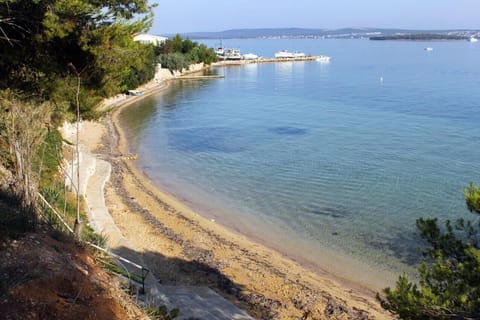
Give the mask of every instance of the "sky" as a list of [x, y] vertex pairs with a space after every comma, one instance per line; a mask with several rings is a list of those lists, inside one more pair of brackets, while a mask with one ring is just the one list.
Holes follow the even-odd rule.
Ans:
[[154, 24], [150, 32], [156, 34], [168, 34], [203, 31], [221, 31], [230, 29], [251, 28], [275, 28], [288, 27], [311, 28], [324, 28], [333, 29], [347, 27], [367, 27], [417, 29], [480, 29], [480, 0], [327, 0], [202, 0], [150, 0], [159, 4], [154, 10], [155, 14]]

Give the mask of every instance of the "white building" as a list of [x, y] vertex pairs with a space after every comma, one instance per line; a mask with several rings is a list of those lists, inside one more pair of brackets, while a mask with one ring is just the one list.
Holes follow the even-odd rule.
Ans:
[[160, 45], [169, 39], [166, 37], [159, 36], [141, 33], [137, 33], [139, 34], [135, 34], [133, 38], [135, 40], [134, 41], [143, 43], [148, 44]]

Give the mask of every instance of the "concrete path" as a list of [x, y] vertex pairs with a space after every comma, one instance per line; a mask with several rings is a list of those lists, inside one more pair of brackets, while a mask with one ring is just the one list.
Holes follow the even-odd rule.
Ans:
[[173, 286], [161, 286], [161, 291], [173, 301], [181, 313], [179, 319], [187, 319], [191, 318], [200, 319], [221, 319], [242, 320], [253, 319], [244, 311], [239, 309], [228, 301], [207, 287]]
[[[156, 306], [164, 305], [169, 309], [176, 308], [180, 310], [180, 319], [187, 319], [192, 318], [210, 320], [253, 319], [244, 311], [240, 309], [207, 287], [167, 286], [160, 286], [156, 278], [150, 273], [145, 281], [146, 291], [145, 295], [139, 297], [146, 304]], [[80, 192], [85, 198], [88, 208], [88, 215], [91, 227], [99, 234], [105, 234], [108, 238], [108, 245], [114, 253], [121, 255], [125, 258], [138, 264], [145, 266], [140, 256], [132, 253], [134, 249], [115, 224], [105, 204], [104, 193], [105, 182], [110, 178], [111, 168], [110, 163], [97, 158], [83, 148], [80, 163]], [[139, 273], [138, 269], [128, 264], [122, 263], [131, 272]], [[130, 253], [123, 252], [118, 248], [129, 248]]]
[[[88, 207], [87, 212], [89, 219], [90, 225], [97, 234], [101, 234], [106, 235], [109, 249], [114, 253], [132, 262], [141, 266], [145, 266], [140, 256], [134, 253], [132, 246], [123, 235], [111, 216], [105, 204], [104, 193], [104, 187], [107, 180], [109, 179], [111, 171], [111, 165], [106, 161], [97, 158], [88, 152], [84, 151], [81, 158], [80, 169], [82, 174], [80, 176], [80, 191], [83, 183], [85, 192], [84, 196]], [[158, 281], [150, 272], [145, 281], [146, 296], [141, 298], [150, 305], [165, 305], [170, 309], [174, 307], [171, 303], [168, 297], [161, 292], [158, 286]], [[118, 261], [130, 273], [141, 275], [141, 270], [135, 266], [126, 262]], [[122, 250], [122, 248], [128, 248], [131, 250]]]

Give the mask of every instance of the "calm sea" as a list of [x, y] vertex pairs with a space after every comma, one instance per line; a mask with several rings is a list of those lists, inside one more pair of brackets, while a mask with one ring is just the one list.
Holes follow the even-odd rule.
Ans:
[[[326, 270], [377, 289], [390, 284], [402, 272], [411, 272], [418, 261], [420, 240], [416, 232], [415, 221], [418, 217], [475, 218], [465, 208], [462, 189], [472, 181], [480, 183], [480, 44], [466, 42], [377, 42], [365, 40], [223, 40], [223, 45], [269, 57], [279, 50], [296, 50], [315, 55], [324, 54], [332, 57], [331, 63], [297, 62], [217, 68], [212, 73], [225, 75], [224, 79], [176, 82], [167, 90], [126, 109], [122, 114], [122, 124], [127, 131], [132, 151], [138, 154], [137, 166], [158, 185], [212, 219], [266, 244], [303, 263]], [[218, 41], [205, 41], [210, 47], [218, 46]]]

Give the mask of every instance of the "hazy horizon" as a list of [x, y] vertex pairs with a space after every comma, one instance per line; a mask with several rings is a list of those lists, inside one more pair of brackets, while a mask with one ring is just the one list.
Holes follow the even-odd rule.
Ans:
[[363, 26], [346, 26], [337, 28], [305, 27], [289, 26], [287, 27], [260, 27], [234, 28], [218, 30], [212, 30], [208, 31], [202, 30], [188, 31], [178, 32], [162, 33], [162, 35], [166, 35], [183, 34], [206, 33], [219, 33], [240, 30], [238, 31], [246, 30], [244, 31], [253, 30], [294, 30], [298, 29], [303, 30], [310, 30], [314, 31], [318, 30], [329, 31], [333, 31], [346, 29], [363, 30], [394, 30], [417, 31], [480, 31], [480, 27], [476, 28], [455, 28], [433, 29], [424, 29], [402, 28], [390, 27], [392, 28], [371, 26], [367, 27]]
[[175, 2], [159, 1], [158, 6], [155, 10], [155, 19], [151, 32], [157, 34], [167, 34], [197, 32], [216, 32], [233, 29], [284, 28], [330, 29], [353, 28], [374, 28], [422, 30], [479, 29], [478, 13], [480, 12], [480, 1], [474, 0], [460, 0], [455, 2], [447, 0], [424, 0], [420, 2], [411, 0], [406, 0], [402, 2], [388, 3], [378, 0], [370, 0], [361, 2], [350, 0], [341, 0], [334, 2], [307, 0], [287, 0], [282, 2], [267, 0], [256, 2], [245, 0], [232, 0], [228, 2], [213, 0], [207, 2], [188, 0], [180, 0]]

